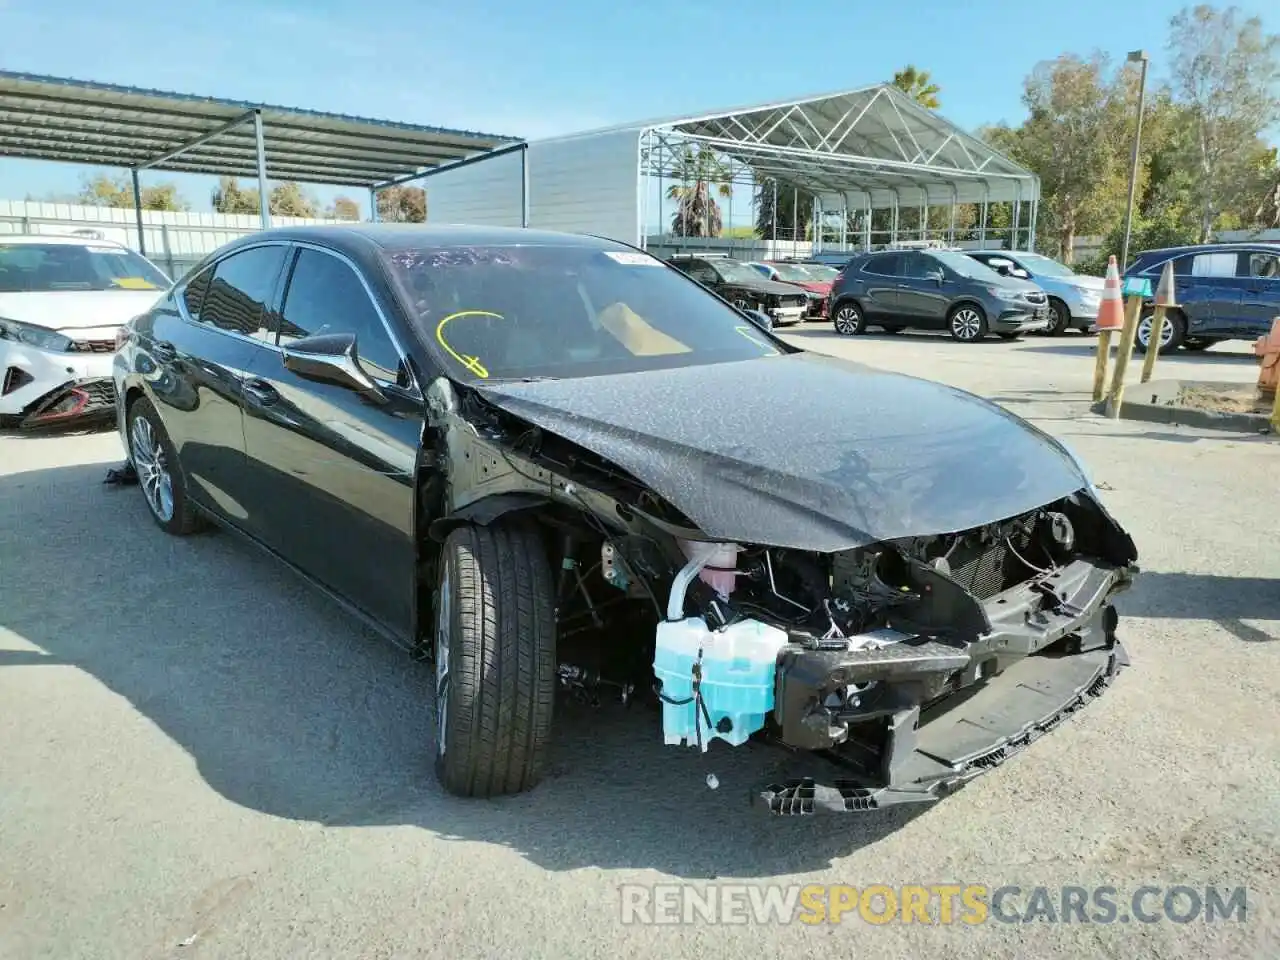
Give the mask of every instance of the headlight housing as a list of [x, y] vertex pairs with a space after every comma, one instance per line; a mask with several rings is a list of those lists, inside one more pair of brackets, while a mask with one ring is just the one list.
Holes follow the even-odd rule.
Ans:
[[62, 334], [44, 327], [0, 318], [0, 338], [26, 344], [41, 349], [53, 352], [68, 352], [72, 350], [73, 344], [72, 339]]
[[992, 286], [987, 288], [991, 295], [1001, 300], [1012, 302], [1019, 302], [1023, 300], [1023, 292], [1006, 288], [996, 286]]

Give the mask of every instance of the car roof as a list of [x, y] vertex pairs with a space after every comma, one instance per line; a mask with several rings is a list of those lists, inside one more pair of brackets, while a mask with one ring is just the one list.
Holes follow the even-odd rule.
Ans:
[[97, 236], [57, 234], [0, 234], [0, 244], [10, 245], [37, 244], [43, 245], [110, 246], [128, 250], [123, 244]]
[[388, 252], [429, 248], [524, 245], [566, 246], [590, 250], [623, 250], [631, 248], [617, 241], [596, 236], [514, 227], [388, 223], [350, 223], [281, 227], [255, 232], [232, 242], [236, 245], [258, 243], [264, 240], [288, 240], [317, 242], [343, 252], [353, 253], [376, 247]]
[[1157, 256], [1177, 256], [1200, 253], [1229, 252], [1251, 248], [1255, 249], [1260, 248], [1280, 254], [1280, 243], [1268, 241], [1236, 241], [1177, 246], [1144, 250], [1137, 254], [1135, 258], [1147, 258]]

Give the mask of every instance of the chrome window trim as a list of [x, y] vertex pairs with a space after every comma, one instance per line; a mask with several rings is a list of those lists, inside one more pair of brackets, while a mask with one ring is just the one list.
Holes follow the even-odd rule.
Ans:
[[[271, 239], [244, 245], [227, 252], [173, 286], [171, 294], [181, 319], [198, 328], [208, 330], [283, 354], [284, 348], [276, 342], [270, 342], [229, 330], [192, 317], [187, 310], [183, 293], [192, 278], [209, 270], [216, 270], [217, 266], [232, 256], [255, 249], [271, 246], [280, 246], [288, 248], [304, 248], [328, 255], [344, 263], [358, 278], [409, 378], [409, 385], [406, 389], [391, 381], [369, 374], [379, 385], [396, 387], [420, 395], [421, 391], [407, 353], [387, 318], [362, 271], [350, 258], [339, 252], [309, 241], [286, 239]], [[291, 281], [293, 264], [287, 262], [290, 249], [286, 249], [286, 268], [289, 274], [282, 279]], [[287, 286], [279, 292], [287, 295]]]
[[[874, 257], [882, 254], [878, 253], [868, 258], [868, 262], [863, 265], [859, 272], [872, 276], [880, 277], [888, 279], [909, 279], [904, 275], [885, 274], [868, 269], [869, 262]], [[901, 257], [903, 253], [899, 251], [887, 251], [883, 254]]]

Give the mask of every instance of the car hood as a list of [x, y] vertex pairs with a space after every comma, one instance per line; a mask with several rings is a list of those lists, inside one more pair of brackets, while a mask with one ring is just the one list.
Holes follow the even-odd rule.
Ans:
[[1036, 281], [1045, 291], [1068, 293], [1085, 290], [1094, 291], [1101, 291], [1105, 283], [1103, 278], [1084, 275], [1075, 275], [1068, 277], [1038, 277]]
[[123, 325], [136, 316], [147, 311], [165, 291], [159, 289], [147, 290], [121, 290], [99, 291], [64, 291], [0, 293], [0, 317], [14, 321], [61, 331], [90, 329]]
[[822, 282], [815, 281], [811, 282], [804, 282], [797, 284], [808, 292], [821, 294], [825, 295], [830, 293], [832, 286], [832, 282]]
[[816, 354], [798, 353], [756, 360], [584, 378], [475, 386], [482, 396], [500, 409], [575, 443], [623, 468], [690, 518], [709, 538], [828, 552], [899, 537], [956, 532], [1015, 516], [1088, 487], [1088, 480], [1074, 457], [1053, 438], [989, 401], [951, 387]]

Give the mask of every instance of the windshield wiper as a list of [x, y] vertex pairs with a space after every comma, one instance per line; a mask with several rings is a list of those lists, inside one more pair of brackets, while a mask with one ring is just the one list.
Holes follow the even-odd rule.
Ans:
[[490, 384], [501, 383], [524, 383], [550, 381], [561, 379], [560, 377], [545, 375], [532, 375], [534, 376], [511, 377], [497, 377], [483, 379], [482, 383]]

